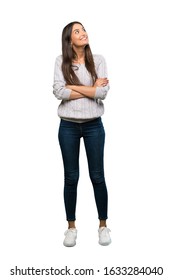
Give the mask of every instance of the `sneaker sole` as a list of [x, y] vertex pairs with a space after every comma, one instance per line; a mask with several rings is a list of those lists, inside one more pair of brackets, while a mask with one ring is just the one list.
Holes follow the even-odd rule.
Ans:
[[111, 244], [111, 241], [103, 243], [97, 242], [102, 246], [107, 246]]
[[74, 244], [67, 244], [63, 243], [64, 246], [67, 247], [74, 247], [76, 245], [76, 241]]

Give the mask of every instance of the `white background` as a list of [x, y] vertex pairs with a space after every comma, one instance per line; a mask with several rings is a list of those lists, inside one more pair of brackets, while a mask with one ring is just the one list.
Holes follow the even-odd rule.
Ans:
[[[171, 269], [173, 244], [172, 218], [173, 156], [173, 104], [172, 100], [173, 88], [172, 84], [173, 74], [173, 16], [172, 1], [137, 0], [101, 1], [61, 1], [49, 0], [17, 1], [3, 0], [0, 5], [0, 49], [0, 131], [1, 193], [0, 197], [1, 229], [1, 279], [13, 279], [10, 275], [10, 269], [15, 267], [24, 268], [30, 267], [41, 268], [62, 268], [66, 265], [70, 268], [92, 268], [96, 270], [95, 278], [100, 279], [104, 273], [104, 267], [129, 266], [164, 266], [164, 276], [136, 276], [135, 279], [158, 279], [171, 280], [173, 276]], [[63, 168], [57, 136], [59, 121], [56, 112], [59, 102], [52, 94], [53, 75], [55, 58], [61, 53], [61, 33], [64, 26], [74, 20], [82, 21], [88, 33], [92, 52], [103, 55], [107, 62], [111, 89], [105, 102], [105, 112], [103, 119], [106, 132], [105, 161], [105, 171], [109, 197], [109, 213], [108, 226], [111, 230], [112, 244], [106, 248], [98, 245], [98, 222], [92, 187], [89, 179], [84, 147], [81, 141], [80, 168], [80, 178], [78, 191], [77, 216], [78, 240], [75, 248], [65, 248], [62, 244], [67, 224], [65, 217], [63, 198]], [[40, 279], [55, 279], [55, 276], [36, 276]], [[78, 279], [93, 279], [95, 276], [78, 276]], [[15, 277], [14, 279], [33, 279], [32, 276]], [[124, 277], [116, 276], [119, 280]], [[104, 276], [107, 280], [111, 276]], [[129, 275], [125, 279], [132, 279]]]

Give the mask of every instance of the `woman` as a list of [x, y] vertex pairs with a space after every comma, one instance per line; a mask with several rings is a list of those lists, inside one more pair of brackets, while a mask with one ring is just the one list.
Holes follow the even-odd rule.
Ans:
[[53, 93], [61, 102], [58, 108], [58, 114], [60, 118], [59, 134], [58, 134], [60, 146], [62, 154], [64, 169], [64, 199], [68, 229], [65, 233], [64, 246], [70, 247], [76, 245], [77, 232], [75, 224], [76, 217], [75, 213], [76, 209], [77, 187], [79, 176], [79, 154], [80, 138], [83, 138], [87, 156], [90, 178], [93, 186], [99, 221], [99, 227], [98, 232], [100, 245], [107, 245], [111, 243], [110, 232], [106, 225], [107, 215], [108, 197], [104, 174], [104, 169], [103, 160], [105, 133], [101, 118], [104, 112], [104, 107], [102, 101], [106, 97], [109, 87], [107, 76], [105, 59], [99, 55], [92, 55], [90, 47], [87, 33], [83, 26], [80, 22], [72, 22], [64, 27], [62, 34], [62, 54], [56, 58], [54, 76]]

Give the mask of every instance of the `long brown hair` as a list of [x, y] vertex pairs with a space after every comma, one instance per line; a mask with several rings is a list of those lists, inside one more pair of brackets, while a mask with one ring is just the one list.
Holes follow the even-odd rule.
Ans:
[[[62, 33], [62, 55], [63, 59], [62, 64], [62, 71], [67, 84], [71, 85], [73, 84], [77, 85], [81, 85], [81, 83], [73, 70], [74, 66], [72, 66], [72, 61], [76, 58], [77, 54], [76, 53], [71, 46], [71, 37], [72, 29], [74, 24], [79, 24], [83, 26], [80, 22], [74, 21], [65, 26]], [[93, 85], [97, 77], [93, 57], [89, 44], [85, 46], [85, 65], [88, 71], [91, 75], [93, 81]]]

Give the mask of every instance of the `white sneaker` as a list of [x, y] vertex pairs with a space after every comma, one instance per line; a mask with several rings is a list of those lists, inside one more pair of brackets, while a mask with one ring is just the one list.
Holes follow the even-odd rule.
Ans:
[[111, 242], [110, 233], [109, 235], [110, 229], [106, 227], [100, 227], [98, 231], [99, 237], [99, 244], [105, 246], [109, 245]]
[[64, 234], [65, 235], [65, 239], [64, 240], [63, 245], [67, 247], [72, 247], [76, 245], [77, 232], [76, 228], [71, 228], [67, 230], [66, 230]]

